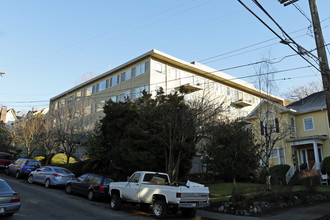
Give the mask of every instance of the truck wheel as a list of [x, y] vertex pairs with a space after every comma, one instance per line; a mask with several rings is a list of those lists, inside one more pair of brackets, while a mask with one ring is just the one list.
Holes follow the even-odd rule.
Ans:
[[196, 213], [196, 209], [194, 208], [182, 208], [181, 211], [183, 217], [187, 218], [191, 218], [195, 217]]
[[154, 204], [153, 205], [153, 209], [152, 207], [153, 214], [156, 218], [161, 219], [166, 218], [167, 214], [167, 206], [164, 200], [156, 200]]
[[115, 210], [119, 210], [121, 207], [121, 203], [122, 203], [121, 199], [118, 194], [113, 194], [111, 197], [111, 201], [110, 206], [111, 204], [111, 209]]

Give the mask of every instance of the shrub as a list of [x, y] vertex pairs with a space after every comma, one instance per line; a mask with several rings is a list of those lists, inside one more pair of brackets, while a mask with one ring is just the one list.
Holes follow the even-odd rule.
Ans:
[[282, 165], [277, 165], [270, 167], [270, 174], [272, 179], [271, 180], [273, 184], [280, 184], [286, 183], [286, 174], [290, 168], [290, 166], [286, 164], [280, 164]]
[[323, 173], [327, 173], [330, 174], [330, 156], [329, 156], [325, 158], [322, 163], [322, 171]]
[[[66, 164], [67, 162], [67, 155], [63, 154], [65, 153], [60, 153], [55, 155], [54, 155], [51, 160], [51, 164]], [[76, 163], [77, 161], [72, 157], [70, 157], [69, 163]]]

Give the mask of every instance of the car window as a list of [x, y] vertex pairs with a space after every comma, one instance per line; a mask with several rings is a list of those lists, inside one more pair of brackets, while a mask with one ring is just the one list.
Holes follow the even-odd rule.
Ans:
[[131, 179], [130, 177], [129, 182], [138, 183], [141, 175], [140, 173], [135, 173], [135, 175], [134, 173], [132, 177], [131, 175]]
[[105, 186], [110, 184], [110, 182], [114, 182], [115, 181], [110, 178], [106, 177], [105, 176], [103, 183], [104, 187]]
[[92, 175], [88, 175], [85, 180], [85, 181], [90, 182], [92, 182], [93, 176]]
[[55, 172], [59, 173], [68, 174], [72, 174], [72, 172], [66, 169], [62, 168], [58, 168], [54, 169], [55, 171]]
[[26, 165], [28, 166], [32, 166], [41, 167], [40, 164], [40, 162], [38, 161], [28, 161]]
[[12, 191], [12, 190], [9, 185], [5, 182], [4, 181], [0, 181], [0, 192], [3, 192]]
[[102, 180], [102, 178], [101, 177], [97, 177], [97, 176], [93, 178], [92, 183], [98, 185], [100, 185]]
[[21, 160], [17, 160], [14, 162], [18, 165], [21, 165]]
[[88, 175], [86, 174], [85, 174], [79, 177], [80, 182], [81, 181], [84, 181]]

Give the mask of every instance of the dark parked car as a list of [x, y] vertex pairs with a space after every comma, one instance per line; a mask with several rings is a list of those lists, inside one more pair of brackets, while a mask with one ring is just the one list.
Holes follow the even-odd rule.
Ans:
[[16, 192], [12, 190], [5, 180], [1, 179], [0, 180], [0, 215], [12, 216], [15, 212], [19, 211], [21, 205], [20, 200], [20, 198]]
[[8, 166], [10, 164], [15, 160], [12, 159], [12, 155], [10, 153], [0, 152], [0, 170], [4, 171]]
[[52, 186], [65, 186], [66, 182], [73, 179], [75, 176], [72, 172], [67, 169], [62, 167], [48, 166], [44, 166], [44, 167], [36, 169], [37, 170], [33, 171], [29, 174], [28, 181], [30, 183], [35, 183], [33, 182], [44, 184], [46, 188], [48, 188]]
[[109, 183], [115, 181], [109, 176], [98, 174], [87, 173], [73, 180], [68, 181], [66, 184], [65, 188], [65, 192], [69, 194], [75, 193], [83, 195], [88, 197], [89, 200], [100, 199], [104, 199], [109, 198]]
[[14, 174], [17, 179], [22, 177], [23, 176], [27, 176], [33, 171], [36, 169], [41, 167], [41, 165], [40, 161], [29, 159], [19, 158], [8, 166], [8, 167], [5, 171], [5, 172], [7, 175]]

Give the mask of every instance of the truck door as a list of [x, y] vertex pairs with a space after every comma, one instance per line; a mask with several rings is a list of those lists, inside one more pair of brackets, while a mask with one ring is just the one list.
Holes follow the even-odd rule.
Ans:
[[141, 173], [134, 173], [130, 178], [126, 186], [124, 191], [123, 192], [123, 196], [126, 200], [131, 201], [137, 202], [138, 200], [138, 194], [140, 186], [139, 182], [140, 182], [141, 177]]

